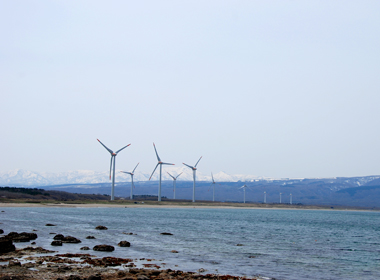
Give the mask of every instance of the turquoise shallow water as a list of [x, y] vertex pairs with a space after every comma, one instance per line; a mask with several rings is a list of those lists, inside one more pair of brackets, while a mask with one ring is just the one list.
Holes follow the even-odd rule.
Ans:
[[[107, 244], [115, 246], [115, 251], [111, 253], [89, 253], [101, 256], [110, 255], [119, 257], [146, 258], [154, 258], [159, 263], [165, 263], [164, 268], [170, 268], [191, 271], [203, 268], [209, 273], [216, 273], [253, 276], [259, 275], [281, 279], [380, 279], [380, 212], [346, 211], [276, 210], [236, 209], [163, 209], [141, 208], [32, 208], [0, 208], [0, 227], [5, 233], [37, 230], [38, 238], [36, 242], [38, 246], [62, 252], [81, 253], [90, 252], [78, 250], [83, 246], [91, 247], [98, 244]], [[53, 236], [51, 232], [74, 236], [83, 241], [79, 244], [65, 244], [61, 247], [50, 246]], [[121, 248], [115, 245], [122, 240], [131, 242], [131, 248]], [[103, 225], [109, 228], [105, 231], [95, 230], [96, 225]], [[160, 232], [171, 232], [173, 236], [162, 236]], [[30, 243], [16, 243], [16, 247], [24, 247]], [[96, 236], [95, 240], [84, 239], [89, 235]], [[46, 227], [45, 223], [53, 223], [56, 227]], [[126, 235], [122, 232], [132, 232], [136, 235]], [[179, 254], [170, 253], [175, 249]]]

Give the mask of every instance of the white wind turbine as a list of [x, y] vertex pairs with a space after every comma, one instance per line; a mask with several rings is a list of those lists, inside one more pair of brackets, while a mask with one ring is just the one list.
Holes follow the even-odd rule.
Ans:
[[244, 185], [238, 189], [243, 189], [244, 191], [244, 203], [246, 203], [246, 190], [247, 186], [245, 185]]
[[130, 174], [131, 176], [131, 185], [130, 200], [134, 199], [133, 198], [133, 192], [134, 184], [133, 180], [134, 172], [139, 164], [140, 163], [138, 163], [135, 168], [134, 168], [132, 172], [130, 172], [120, 171], [123, 173]]
[[110, 181], [111, 179], [111, 175], [112, 165], [113, 167], [112, 183], [111, 194], [111, 200], [114, 200], [114, 193], [115, 175], [115, 160], [118, 153], [130, 145], [130, 144], [122, 148], [115, 152], [114, 152], [103, 144], [99, 139], [97, 139], [102, 146], [111, 154], [110, 172]]
[[290, 204], [292, 204], [292, 194], [290, 192]]
[[264, 191], [264, 203], [266, 203], [266, 191]]
[[176, 182], [177, 178], [184, 172], [182, 172], [175, 177], [173, 176], [168, 172], [167, 172], [169, 175], [170, 176], [173, 178], [173, 194], [174, 192], [173, 197], [173, 199], [176, 199]]
[[213, 187], [213, 203], [215, 200], [215, 185], [216, 183], [213, 177], [212, 171], [211, 173], [212, 179], [212, 183], [211, 184]]
[[200, 160], [201, 160], [202, 156], [201, 156], [199, 160], [197, 162], [194, 167], [186, 164], [184, 162], [183, 164], [188, 167], [192, 169], [193, 171], [193, 195], [192, 202], [195, 202], [195, 193], [196, 177], [196, 172], [197, 168], [196, 167]]
[[282, 199], [282, 193], [280, 193], [280, 205], [282, 202], [281, 197]]
[[158, 199], [158, 201], [161, 201], [161, 188], [162, 172], [162, 165], [175, 165], [171, 163], [165, 163], [161, 161], [160, 156], [159, 158], [154, 142], [153, 144], [157, 158], [158, 162], [149, 179], [150, 180], [158, 166], [160, 166], [159, 184]]

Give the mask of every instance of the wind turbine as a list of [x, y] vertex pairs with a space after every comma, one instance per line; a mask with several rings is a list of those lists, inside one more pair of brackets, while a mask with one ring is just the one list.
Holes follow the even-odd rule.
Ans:
[[175, 165], [171, 163], [166, 163], [162, 162], [158, 154], [154, 142], [153, 144], [157, 158], [158, 162], [149, 179], [150, 180], [158, 166], [160, 166], [159, 184], [158, 199], [158, 201], [161, 201], [161, 189], [162, 171], [162, 165]]
[[134, 199], [133, 198], [133, 192], [134, 184], [133, 180], [134, 172], [139, 164], [140, 163], [138, 163], [135, 168], [134, 168], [132, 172], [130, 172], [120, 171], [123, 173], [130, 174], [131, 176], [131, 187], [130, 200]]
[[103, 144], [99, 139], [97, 139], [102, 146], [111, 154], [110, 171], [110, 181], [111, 179], [111, 175], [112, 165], [113, 167], [112, 185], [111, 192], [111, 200], [114, 200], [114, 193], [115, 175], [115, 160], [118, 153], [127, 147], [131, 145], [132, 144], [129, 144], [126, 146], [122, 148], [115, 152], [114, 152]]
[[292, 204], [292, 194], [290, 192], [290, 204]]
[[174, 191], [173, 199], [176, 199], [176, 191], [175, 193], [176, 189], [176, 182], [177, 178], [184, 172], [182, 172], [175, 177], [173, 176], [168, 172], [167, 172], [169, 175], [170, 176], [173, 178], [173, 193]]
[[201, 160], [202, 156], [201, 156], [199, 160], [197, 162], [194, 167], [186, 164], [184, 162], [183, 164], [188, 167], [192, 169], [193, 171], [193, 195], [192, 202], [195, 202], [195, 193], [196, 177], [196, 172], [197, 168], [196, 167], [200, 160]]
[[238, 189], [242, 189], [243, 187], [244, 193], [244, 204], [246, 201], [246, 190], [247, 186], [245, 185], [244, 185]]
[[281, 203], [281, 199], [282, 193], [280, 193], [280, 205]]
[[266, 205], [266, 191], [264, 191], [264, 202]]
[[212, 179], [212, 183], [211, 184], [213, 187], [213, 203], [215, 200], [215, 185], [216, 183], [213, 177], [212, 171], [211, 173]]

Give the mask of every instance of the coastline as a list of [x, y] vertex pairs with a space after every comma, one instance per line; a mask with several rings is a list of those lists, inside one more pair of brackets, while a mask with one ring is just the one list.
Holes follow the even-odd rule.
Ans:
[[50, 207], [59, 208], [59, 207], [66, 208], [155, 208], [159, 209], [170, 208], [195, 209], [241, 209], [264, 210], [262, 209], [271, 210], [311, 210], [334, 211], [380, 211], [377, 209], [365, 209], [361, 208], [340, 206], [332, 208], [325, 206], [303, 205], [293, 205], [263, 204], [259, 205], [255, 204], [229, 203], [218, 204], [202, 203], [196, 203], [192, 205], [173, 202], [169, 203], [148, 202], [144, 203], [138, 202], [135, 203], [130, 201], [125, 203], [82, 203], [78, 202], [72, 203], [44, 203], [10, 202], [0, 202], [0, 208], [22, 207], [44, 207], [48, 208]]

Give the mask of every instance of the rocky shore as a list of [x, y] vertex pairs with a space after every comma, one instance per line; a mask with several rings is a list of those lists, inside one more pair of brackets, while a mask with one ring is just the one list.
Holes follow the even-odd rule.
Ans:
[[[70, 253], [62, 254], [39, 247], [29, 246], [18, 250], [12, 242], [29, 242], [38, 238], [37, 234], [24, 232], [20, 233], [15, 232], [11, 232], [0, 238], [0, 280], [25, 280], [30, 279], [63, 280], [112, 280], [116, 279], [131, 280], [147, 280], [179, 279], [183, 280], [190, 279], [211, 279], [230, 280], [261, 279], [259, 278], [248, 278], [228, 275], [206, 274], [206, 271], [200, 269], [197, 273], [193, 272], [186, 272], [177, 270], [163, 269], [151, 259], [140, 259], [118, 258], [110, 256], [101, 258], [95, 256], [88, 253], [74, 254]], [[71, 236], [67, 237], [59, 234], [55, 236], [54, 241], [80, 242], [81, 241]], [[100, 250], [111, 252], [114, 250], [113, 246], [107, 245], [98, 245], [93, 248], [94, 251]], [[129, 242], [126, 241], [119, 243], [119, 246], [130, 246]], [[91, 250], [87, 246], [86, 248], [81, 250]], [[137, 268], [136, 263], [139, 263], [140, 268]]]

